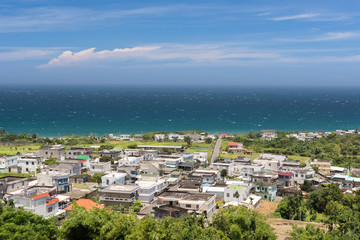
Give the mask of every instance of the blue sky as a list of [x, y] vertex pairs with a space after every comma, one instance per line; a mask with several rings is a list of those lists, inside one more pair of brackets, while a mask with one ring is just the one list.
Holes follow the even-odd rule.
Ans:
[[1, 0], [0, 5], [0, 84], [93, 84], [148, 85], [160, 84], [181, 85], [299, 86], [360, 86], [360, 1], [351, 0], [347, 1], [284, 1], [278, 0], [246, 1], [103, 1]]

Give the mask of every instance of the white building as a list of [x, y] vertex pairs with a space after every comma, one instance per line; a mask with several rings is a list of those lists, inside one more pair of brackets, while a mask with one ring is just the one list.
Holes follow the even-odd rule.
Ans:
[[150, 203], [154, 198], [156, 191], [156, 184], [153, 182], [141, 181], [137, 184], [139, 187], [139, 195], [138, 199], [142, 202]]
[[101, 177], [102, 181], [102, 186], [104, 187], [115, 184], [115, 183], [122, 184], [124, 185], [126, 181], [125, 180], [127, 174], [123, 173], [110, 173], [106, 175]]
[[[250, 189], [251, 191], [252, 186], [247, 184], [232, 184], [229, 186], [225, 187], [224, 196], [224, 198], [225, 202], [236, 201], [240, 202], [246, 200], [250, 194]], [[236, 192], [238, 192], [239, 196], [239, 198], [236, 197]]]
[[36, 172], [38, 165], [38, 159], [30, 158], [19, 158], [18, 161], [18, 166], [20, 169], [21, 173], [36, 173]]
[[131, 136], [130, 134], [123, 134], [119, 136], [119, 139], [122, 140], [130, 140]]
[[90, 172], [95, 173], [103, 173], [107, 172], [111, 170], [111, 162], [105, 162], [93, 161], [91, 162], [90, 163]]
[[118, 161], [118, 165], [121, 166], [138, 166], [143, 159], [143, 157], [139, 157], [131, 156], [130, 157], [126, 156], [125, 157], [119, 160]]
[[258, 158], [253, 160], [254, 165], [255, 164], [259, 164], [263, 165], [265, 169], [276, 171], [282, 164], [285, 160], [286, 162], [286, 157], [281, 155], [265, 154], [261, 154]]
[[160, 140], [164, 141], [165, 139], [165, 134], [155, 134], [154, 137], [155, 141], [159, 141]]
[[260, 132], [261, 138], [266, 139], [278, 138], [277, 137], [277, 131], [275, 130], [261, 130]]
[[3, 173], [10, 172], [10, 168], [13, 167], [17, 166], [18, 158], [18, 156], [0, 156], [0, 173]]
[[208, 158], [208, 153], [206, 152], [194, 152], [194, 160], [196, 160], [200, 162], [202, 164], [207, 164]]

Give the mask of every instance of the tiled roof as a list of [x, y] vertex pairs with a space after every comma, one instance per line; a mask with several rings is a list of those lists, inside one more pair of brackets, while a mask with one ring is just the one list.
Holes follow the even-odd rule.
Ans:
[[229, 142], [228, 145], [231, 146], [238, 146], [239, 143], [235, 142]]
[[[105, 207], [89, 199], [80, 199], [76, 201], [77, 205], [81, 207], [83, 207], [87, 210], [91, 210], [94, 206], [95, 207], [102, 209]], [[65, 208], [64, 210], [72, 210], [73, 203], [72, 205], [71, 203], [71, 205]]]
[[33, 200], [34, 200], [46, 197], [50, 194], [47, 193], [42, 193], [44, 194], [41, 194], [33, 196]]
[[59, 202], [59, 199], [58, 198], [55, 198], [51, 199], [48, 203], [47, 201], [46, 205], [51, 205], [57, 203], [55, 202]]

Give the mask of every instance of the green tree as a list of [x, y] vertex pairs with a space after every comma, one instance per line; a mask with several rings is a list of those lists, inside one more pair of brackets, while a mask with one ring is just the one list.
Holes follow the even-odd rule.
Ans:
[[51, 157], [43, 162], [45, 163], [43, 164], [48, 165], [55, 165], [53, 164], [59, 165], [60, 163], [61, 162], [57, 161], [57, 159]]
[[284, 197], [277, 207], [276, 212], [279, 212], [282, 218], [294, 220], [304, 220], [306, 217], [307, 211], [306, 204], [301, 193], [296, 193], [296, 194], [292, 196]]
[[206, 138], [205, 141], [206, 144], [211, 144], [212, 143], [212, 139], [210, 138]]
[[58, 227], [54, 223], [53, 219], [45, 219], [38, 215], [32, 213], [32, 212], [21, 209], [16, 209], [12, 207], [8, 206], [3, 206], [0, 202], [0, 239], [22, 239], [27, 240], [38, 239], [43, 240], [50, 239], [57, 239], [59, 235]]
[[190, 148], [192, 144], [192, 141], [190, 137], [189, 136], [185, 136], [184, 138], [184, 142], [186, 143], [188, 148]]
[[234, 194], [234, 197], [238, 199], [238, 203], [239, 201], [239, 199], [240, 195], [238, 191], [237, 190]]
[[223, 179], [224, 182], [225, 180], [225, 178], [227, 175], [228, 174], [226, 169], [222, 169], [220, 173], [220, 174]]

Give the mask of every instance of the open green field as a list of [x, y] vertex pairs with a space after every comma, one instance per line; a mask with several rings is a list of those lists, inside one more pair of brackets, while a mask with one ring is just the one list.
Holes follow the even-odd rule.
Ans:
[[38, 152], [41, 145], [39, 144], [40, 145], [35, 145], [17, 146], [18, 147], [14, 146], [13, 147], [7, 146], [0, 146], [0, 155], [15, 155], [19, 152]]

